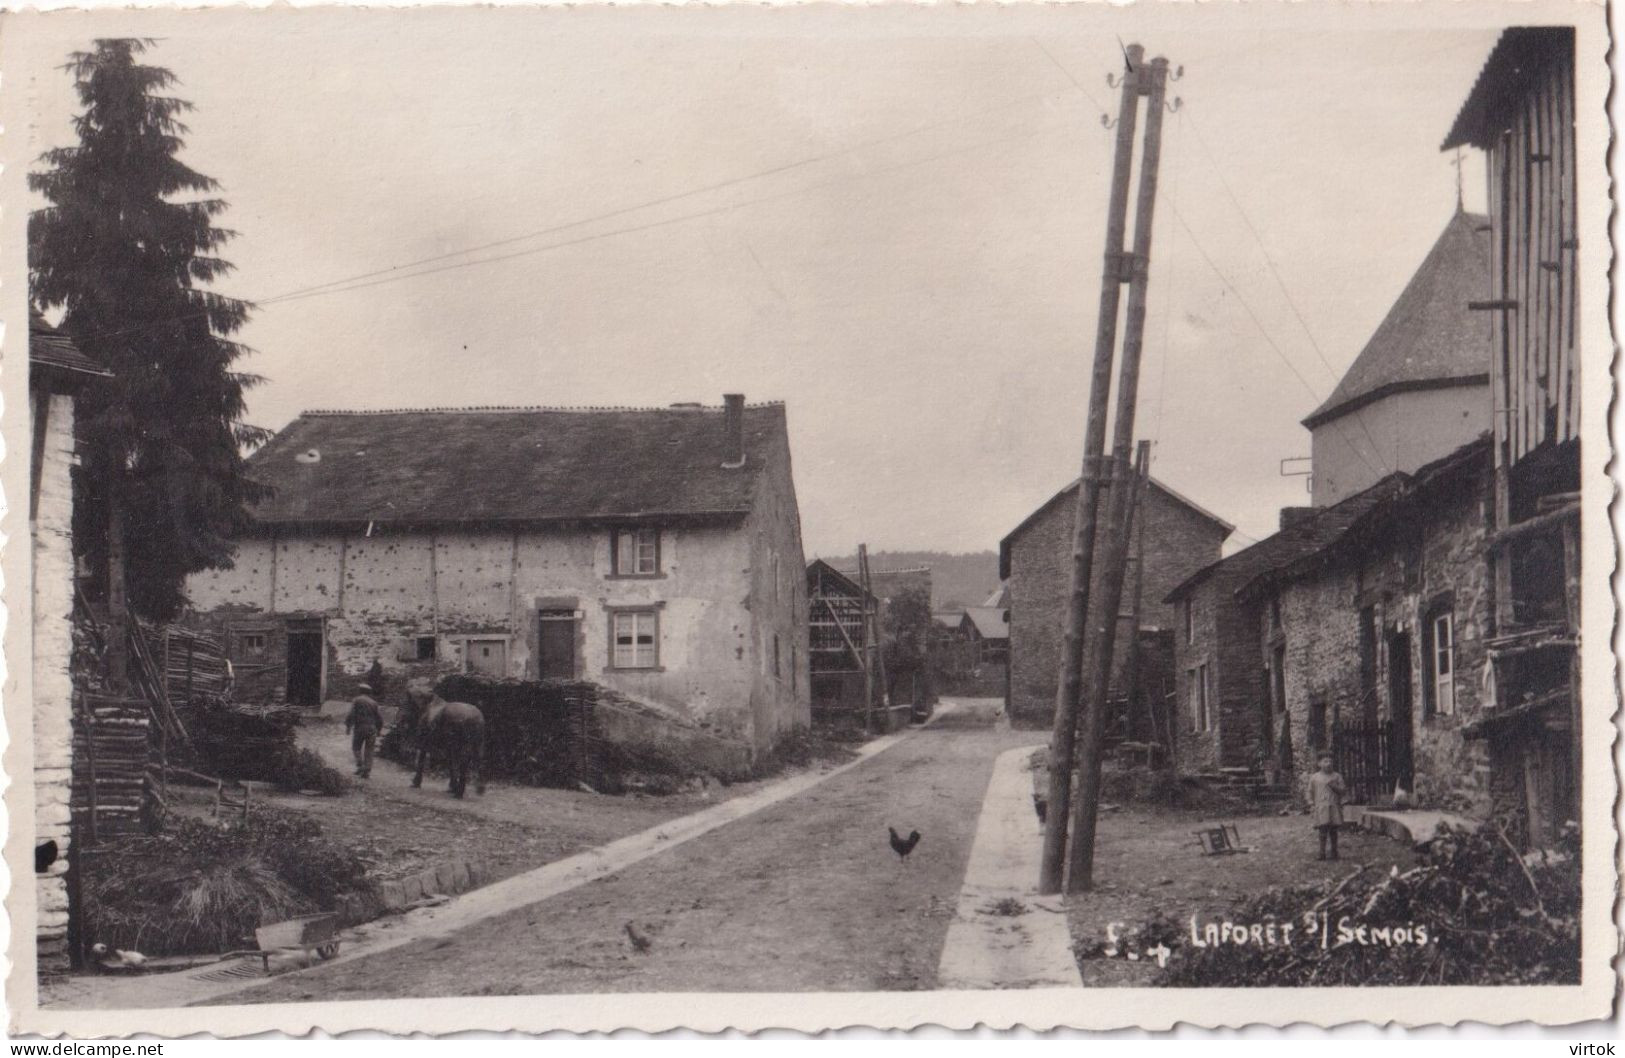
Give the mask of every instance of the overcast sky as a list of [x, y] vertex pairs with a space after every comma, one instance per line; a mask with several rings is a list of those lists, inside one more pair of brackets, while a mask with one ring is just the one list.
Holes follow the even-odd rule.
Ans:
[[[1099, 125], [1123, 38], [1184, 66], [1181, 112], [1167, 119], [1138, 422], [1160, 479], [1240, 527], [1240, 543], [1272, 532], [1280, 505], [1308, 502], [1304, 479], [1279, 476], [1280, 459], [1309, 454], [1302, 419], [1331, 391], [1455, 210], [1457, 170], [1438, 148], [1498, 31], [1364, 31], [1353, 7], [1343, 32], [1312, 31], [1210, 3], [1172, 23], [1140, 11], [1081, 7], [969, 12], [963, 9], [496, 10], [59, 15], [29, 20], [5, 80], [35, 102], [25, 155], [71, 142], [72, 83], [56, 65], [96, 35], [161, 36], [146, 60], [173, 69], [193, 104], [186, 160], [223, 183], [237, 273], [219, 289], [264, 303], [242, 336], [258, 353], [244, 366], [270, 379], [251, 395], [251, 420], [278, 429], [303, 409], [482, 405], [660, 405], [735, 392], [787, 403], [807, 554], [874, 548], [986, 549], [1078, 472], [1113, 135]], [[275, 296], [381, 271], [358, 288], [277, 302]], [[1467, 208], [1482, 209], [1482, 162], [1467, 157]]]

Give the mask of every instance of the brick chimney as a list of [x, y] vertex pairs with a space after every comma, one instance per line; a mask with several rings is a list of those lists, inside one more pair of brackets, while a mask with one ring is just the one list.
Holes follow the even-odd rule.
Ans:
[[1284, 530], [1291, 528], [1312, 517], [1318, 512], [1319, 508], [1311, 506], [1289, 506], [1281, 508], [1279, 519], [1279, 529]]
[[739, 468], [745, 465], [744, 430], [743, 418], [745, 397], [741, 394], [724, 394], [724, 424], [726, 447], [726, 459], [723, 465], [727, 468]]

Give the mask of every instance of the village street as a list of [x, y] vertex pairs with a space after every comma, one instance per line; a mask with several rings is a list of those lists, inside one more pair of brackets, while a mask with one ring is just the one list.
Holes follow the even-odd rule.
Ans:
[[[935, 988], [938, 963], [959, 894], [983, 798], [995, 759], [1004, 750], [1041, 741], [1042, 735], [998, 725], [995, 702], [971, 702], [854, 768], [765, 810], [548, 900], [485, 920], [455, 935], [303, 972], [213, 1000], [218, 1003], [428, 996], [635, 991], [740, 991], [909, 990]], [[887, 826], [922, 834], [917, 850], [903, 864], [888, 843]], [[644, 952], [629, 938], [627, 924], [648, 943]]]

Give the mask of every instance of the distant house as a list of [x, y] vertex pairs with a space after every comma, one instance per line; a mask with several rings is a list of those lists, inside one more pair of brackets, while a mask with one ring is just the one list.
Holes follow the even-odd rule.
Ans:
[[[1488, 545], [1494, 602], [1488, 647], [1491, 668], [1490, 707], [1466, 732], [1486, 743], [1499, 808], [1519, 819], [1527, 844], [1546, 845], [1578, 814], [1582, 739], [1579, 667], [1581, 567], [1580, 494], [1581, 345], [1579, 340], [1578, 207], [1575, 114], [1602, 103], [1577, 99], [1574, 27], [1517, 27], [1502, 32], [1442, 144], [1443, 150], [1472, 146], [1486, 152], [1492, 273], [1473, 307], [1483, 315], [1491, 340], [1493, 523]], [[1608, 487], [1596, 456], [1589, 488]]]
[[[1012, 719], [1031, 724], [1049, 724], [1053, 716], [1070, 579], [1072, 538], [1078, 483], [1072, 482], [1025, 519], [1000, 542], [999, 574], [1008, 590], [1009, 683], [1008, 706]], [[1154, 479], [1144, 493], [1144, 560], [1138, 635], [1121, 635], [1116, 639], [1114, 687], [1124, 688], [1123, 666], [1143, 645], [1145, 658], [1167, 657], [1166, 640], [1176, 615], [1173, 607], [1163, 601], [1169, 590], [1199, 569], [1216, 561], [1233, 526]], [[1148, 693], [1155, 698], [1172, 679], [1171, 674], [1146, 671]], [[1124, 610], [1130, 612], [1134, 572], [1131, 566], [1125, 587]]]
[[963, 629], [967, 639], [975, 645], [978, 663], [987, 664], [1006, 664], [1009, 654], [1010, 628], [1010, 612], [1007, 607], [986, 605], [965, 608]]
[[1418, 269], [1328, 399], [1302, 422], [1311, 431], [1313, 471], [1311, 485], [1314, 506], [1326, 507], [1365, 489], [1390, 472], [1412, 472], [1478, 437], [1490, 428], [1490, 326], [1483, 313], [1471, 310], [1468, 302], [1483, 298], [1490, 285], [1490, 218], [1458, 209]]
[[239, 543], [234, 569], [196, 574], [188, 584], [196, 618], [225, 632], [243, 694], [309, 704], [349, 692], [377, 657], [391, 680], [421, 673], [476, 671], [507, 677], [593, 680], [760, 752], [809, 719], [807, 604], [798, 513], [783, 405], [750, 405], [730, 394], [721, 409], [689, 405], [647, 409], [435, 409], [381, 412], [312, 412], [302, 415], [251, 457], [249, 472], [274, 490]]
[[35, 876], [35, 928], [39, 970], [46, 973], [65, 971], [70, 965], [67, 869], [76, 854], [71, 804], [74, 781], [74, 733], [73, 626], [75, 565], [73, 531], [75, 498], [72, 475], [77, 462], [75, 431], [76, 400], [83, 387], [110, 376], [110, 372], [85, 354], [36, 312], [30, 318], [28, 356], [31, 436], [29, 514], [32, 591], [32, 769], [34, 796], [33, 845], [55, 842], [57, 857]]

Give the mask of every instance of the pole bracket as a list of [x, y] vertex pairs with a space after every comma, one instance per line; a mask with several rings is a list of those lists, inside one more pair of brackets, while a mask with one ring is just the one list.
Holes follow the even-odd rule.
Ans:
[[1105, 276], [1127, 284], [1137, 279], [1147, 278], [1149, 273], [1149, 262], [1148, 257], [1129, 251], [1108, 252], [1105, 256]]

